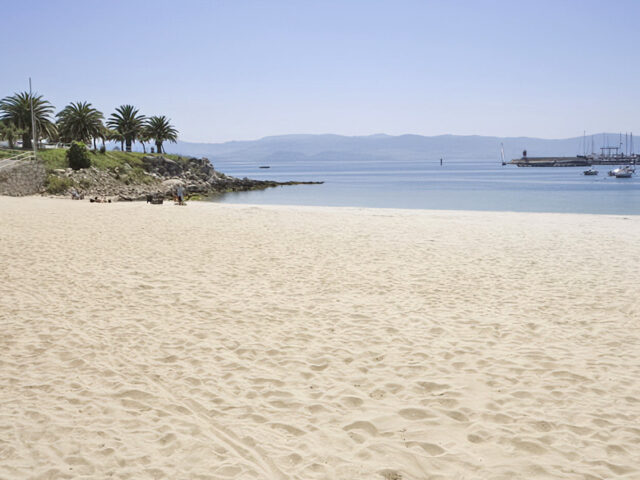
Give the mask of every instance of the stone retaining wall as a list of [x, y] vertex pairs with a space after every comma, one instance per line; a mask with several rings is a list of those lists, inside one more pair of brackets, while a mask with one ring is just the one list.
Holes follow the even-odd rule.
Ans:
[[41, 162], [31, 160], [19, 162], [12, 166], [0, 169], [0, 195], [15, 196], [21, 196], [32, 195], [42, 192], [46, 178], [46, 171]]

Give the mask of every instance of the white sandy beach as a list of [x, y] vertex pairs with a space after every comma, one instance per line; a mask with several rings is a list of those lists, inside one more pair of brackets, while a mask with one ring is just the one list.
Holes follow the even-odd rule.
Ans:
[[187, 207], [133, 203], [95, 204], [52, 199], [0, 197], [0, 479], [387, 479], [639, 479], [640, 470], [640, 217], [338, 208], [241, 206], [191, 202]]

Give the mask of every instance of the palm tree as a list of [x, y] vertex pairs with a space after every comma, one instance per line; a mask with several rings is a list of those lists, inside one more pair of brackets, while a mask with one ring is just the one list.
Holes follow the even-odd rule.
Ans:
[[111, 141], [119, 142], [121, 145], [120, 151], [124, 151], [124, 144], [125, 138], [122, 134], [115, 130], [106, 127], [102, 133], [103, 137], [103, 146], [104, 144], [104, 139]]
[[139, 140], [143, 148], [143, 153], [147, 154], [146, 153], [146, 148], [145, 143], [151, 141], [152, 139], [149, 134], [149, 132], [147, 128], [146, 127], [141, 130], [141, 131], [138, 137]]
[[6, 140], [10, 149], [13, 149], [15, 141], [23, 134], [22, 130], [17, 128], [13, 123], [5, 121], [0, 121], [0, 140]]
[[106, 139], [111, 140], [111, 135], [113, 131], [108, 128], [103, 124], [102, 125], [100, 131], [99, 138], [101, 139], [103, 148], [106, 149], [105, 142]]
[[154, 139], [156, 145], [157, 153], [164, 153], [163, 142], [168, 141], [173, 143], [177, 143], [178, 131], [170, 124], [170, 120], [163, 116], [153, 116], [148, 119], [146, 129], [149, 137]]
[[80, 141], [88, 144], [93, 138], [94, 149], [96, 149], [96, 139], [100, 138], [103, 126], [102, 120], [104, 119], [103, 113], [92, 107], [89, 102], [77, 102], [70, 104], [57, 114], [58, 120], [58, 130], [61, 138], [66, 141]]
[[132, 143], [137, 139], [141, 131], [144, 127], [144, 123], [146, 119], [143, 115], [140, 115], [138, 109], [131, 105], [123, 105], [115, 109], [117, 112], [112, 114], [107, 122], [107, 126], [115, 130], [123, 138], [126, 145], [126, 151], [131, 152]]
[[33, 111], [36, 128], [37, 140], [44, 137], [54, 137], [56, 133], [56, 127], [51, 118], [54, 108], [48, 101], [43, 99], [42, 95], [34, 96], [27, 92], [22, 92], [3, 98], [0, 102], [0, 110], [1, 114], [0, 119], [13, 124], [18, 129], [22, 130], [22, 134], [23, 148], [27, 149], [32, 148], [32, 140], [33, 136], [31, 114], [31, 101], [33, 104]]

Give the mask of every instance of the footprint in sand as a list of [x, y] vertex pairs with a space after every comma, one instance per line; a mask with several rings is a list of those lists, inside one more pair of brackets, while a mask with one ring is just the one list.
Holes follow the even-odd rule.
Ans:
[[348, 431], [350, 432], [347, 432], [350, 438], [355, 442], [359, 444], [363, 444], [366, 439], [364, 436], [357, 433], [353, 431]]
[[370, 397], [376, 400], [380, 400], [384, 398], [387, 395], [385, 391], [381, 389], [377, 389], [375, 390], [369, 394]]
[[165, 357], [157, 359], [159, 361], [165, 363], [175, 363], [178, 359], [178, 357], [174, 355], [170, 355]]
[[285, 398], [289, 398], [293, 396], [290, 392], [283, 391], [277, 390], [270, 390], [265, 392], [264, 392], [263, 396], [266, 398], [271, 397]]
[[527, 452], [527, 453], [540, 455], [546, 453], [547, 449], [538, 443], [532, 441], [528, 441], [524, 440], [515, 439], [511, 441], [513, 446], [520, 450]]
[[406, 442], [409, 447], [417, 446], [421, 448], [431, 456], [435, 456], [442, 455], [446, 451], [438, 445], [424, 442]]
[[343, 430], [347, 431], [354, 430], [361, 430], [365, 432], [371, 436], [378, 436], [378, 430], [371, 422], [365, 421], [357, 421], [343, 427]]
[[270, 426], [275, 429], [282, 430], [289, 434], [296, 436], [300, 436], [305, 435], [306, 432], [293, 426], [281, 423], [271, 423]]
[[352, 408], [359, 407], [364, 403], [362, 399], [358, 397], [352, 396], [346, 396], [341, 399], [342, 404], [349, 408]]
[[547, 432], [551, 431], [554, 427], [553, 425], [548, 422], [544, 421], [535, 421], [537, 422], [532, 422], [532, 426], [538, 431], [543, 432]]
[[269, 384], [278, 387], [282, 387], [284, 384], [284, 382], [277, 379], [260, 377], [258, 377], [250, 380], [252, 383], [257, 384]]
[[399, 384], [393, 383], [387, 383], [386, 385], [385, 383], [385, 388], [389, 391], [394, 394], [396, 394], [404, 389], [404, 386]]
[[450, 385], [444, 384], [440, 384], [433, 382], [423, 381], [425, 382], [417, 382], [417, 387], [414, 389], [419, 393], [431, 393], [441, 391], [450, 388]]
[[455, 410], [453, 411], [445, 411], [444, 413], [451, 418], [457, 421], [462, 422], [466, 422], [469, 420], [467, 416], [460, 412]]
[[433, 418], [435, 415], [432, 414], [423, 409], [415, 408], [406, 408], [399, 411], [398, 410], [398, 414], [402, 417], [409, 420], [418, 420], [428, 418]]
[[295, 466], [301, 463], [303, 460], [302, 456], [296, 453], [291, 453], [293, 454], [290, 454], [280, 458], [280, 463], [291, 466]]
[[379, 472], [382, 477], [386, 480], [401, 480], [403, 479], [402, 474], [397, 471], [388, 469], [386, 469]]
[[309, 367], [311, 370], [316, 371], [321, 371], [325, 370], [328, 366], [328, 363], [323, 363], [325, 364], [314, 365], [316, 364], [310, 364]]
[[311, 404], [313, 405], [308, 405], [306, 408], [310, 413], [315, 414], [321, 413], [327, 411], [327, 410], [324, 405], [318, 404]]

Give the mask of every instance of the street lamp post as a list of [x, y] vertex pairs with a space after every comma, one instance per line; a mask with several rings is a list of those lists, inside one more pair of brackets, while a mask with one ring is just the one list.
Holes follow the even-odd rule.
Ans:
[[32, 133], [32, 137], [34, 157], [34, 161], [37, 157], [36, 156], [37, 154], [36, 129], [34, 113], [33, 108], [33, 97], [32, 90], [31, 79], [29, 76], [29, 84], [30, 106], [31, 111]]

